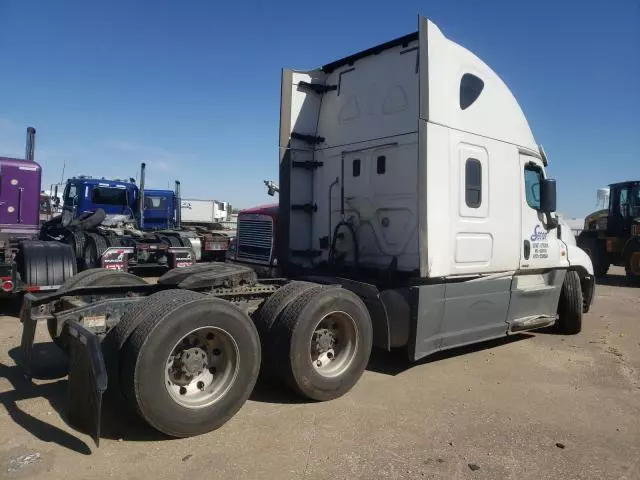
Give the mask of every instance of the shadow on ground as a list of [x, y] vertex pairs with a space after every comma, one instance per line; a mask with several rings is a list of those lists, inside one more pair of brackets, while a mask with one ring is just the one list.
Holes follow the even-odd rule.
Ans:
[[[50, 403], [52, 410], [60, 414], [63, 410], [66, 399], [66, 387], [67, 381], [61, 379], [39, 384], [35, 383], [26, 376], [24, 367], [18, 366], [10, 366], [0, 363], [0, 377], [6, 378], [12, 386], [12, 390], [0, 393], [0, 401], [4, 406], [14, 422], [43, 442], [55, 443], [75, 452], [86, 455], [91, 453], [89, 446], [82, 440], [76, 436], [67, 432], [32, 415], [23, 409], [18, 402], [36, 398], [44, 398]], [[50, 379], [59, 377], [60, 364], [49, 363], [50, 369], [39, 363], [34, 370], [36, 377], [41, 376]], [[39, 354], [44, 347], [48, 344], [36, 344]], [[9, 352], [17, 356], [16, 348]]]
[[410, 362], [406, 350], [402, 349], [396, 350], [389, 352], [379, 349], [373, 349], [367, 370], [378, 373], [394, 376], [416, 367], [427, 364], [472, 353], [494, 348], [535, 337], [531, 334], [522, 333], [503, 337], [488, 341], [455, 348], [435, 353], [415, 362]]
[[596, 285], [610, 286], [615, 287], [640, 287], [640, 281], [634, 281], [630, 279], [625, 275], [606, 274], [608, 275], [596, 278]]
[[22, 303], [22, 295], [18, 296], [14, 296], [7, 298], [2, 298], [0, 301], [0, 315], [5, 316], [9, 316], [18, 317]]
[[[0, 400], [11, 417], [16, 423], [42, 441], [54, 443], [81, 454], [88, 455], [92, 450], [86, 442], [92, 443], [87, 436], [86, 441], [80, 438], [84, 432], [77, 431], [77, 436], [35, 417], [20, 407], [17, 402], [41, 397], [48, 401], [53, 412], [65, 421], [71, 428], [76, 429], [67, 422], [66, 410], [68, 401], [68, 382], [66, 377], [68, 370], [68, 359], [52, 342], [34, 344], [30, 373], [35, 382], [28, 377], [22, 361], [22, 354], [19, 347], [14, 348], [8, 353], [17, 365], [9, 366], [0, 363], [0, 377], [6, 378], [12, 386], [12, 390], [0, 393]], [[118, 392], [109, 390], [105, 395], [102, 411], [101, 438], [132, 441], [146, 441], [165, 440], [169, 438], [149, 426], [132, 411]]]
[[[16, 423], [42, 441], [55, 443], [63, 447], [81, 454], [87, 455], [91, 453], [91, 449], [85, 441], [77, 436], [33, 416], [18, 405], [19, 401], [37, 398], [45, 398], [50, 404], [53, 411], [66, 421], [67, 389], [68, 383], [65, 377], [68, 370], [68, 362], [63, 353], [52, 343], [39, 343], [34, 345], [32, 368], [32, 376], [38, 383], [32, 382], [25, 374], [25, 369], [20, 366], [8, 366], [0, 363], [0, 377], [6, 378], [13, 387], [11, 391], [0, 393], [0, 401]], [[144, 422], [128, 405], [120, 392], [111, 388], [105, 395], [102, 412], [102, 423], [101, 438], [128, 441], [166, 441], [172, 439], [157, 431]], [[397, 350], [389, 352], [378, 349], [373, 350], [367, 369], [371, 371], [393, 376], [418, 366], [505, 345], [533, 337], [529, 334], [520, 334], [437, 353], [415, 363], [409, 362], [405, 350]], [[250, 399], [257, 402], [284, 404], [297, 404], [310, 402], [287, 387], [263, 374], [258, 380]], [[21, 364], [20, 348], [14, 348], [9, 353], [17, 365]], [[89, 437], [83, 437], [90, 443]]]
[[[467, 354], [497, 347], [528, 339], [535, 336], [531, 334], [522, 333], [480, 343], [470, 345], [436, 353], [416, 362], [410, 362], [405, 349], [397, 349], [390, 352], [380, 349], [374, 348], [366, 369], [373, 372], [394, 376], [413, 368], [430, 363]], [[289, 388], [276, 380], [270, 378], [266, 375], [262, 374], [250, 398], [252, 400], [258, 402], [286, 404], [293, 404], [308, 403], [309, 401], [294, 392]]]

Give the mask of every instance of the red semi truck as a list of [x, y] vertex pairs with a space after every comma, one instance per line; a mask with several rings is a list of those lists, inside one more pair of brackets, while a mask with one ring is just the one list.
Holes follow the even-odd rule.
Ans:
[[278, 277], [276, 240], [278, 204], [268, 204], [247, 209], [241, 210], [238, 215], [238, 221], [237, 232], [230, 247], [227, 259], [235, 263], [241, 263], [252, 267], [260, 277]]

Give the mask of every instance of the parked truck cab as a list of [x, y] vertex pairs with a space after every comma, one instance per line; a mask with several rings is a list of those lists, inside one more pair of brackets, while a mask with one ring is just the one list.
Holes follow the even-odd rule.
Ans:
[[86, 212], [94, 212], [98, 209], [104, 210], [107, 215], [123, 215], [135, 217], [137, 208], [139, 190], [136, 183], [119, 180], [96, 179], [86, 176], [79, 176], [67, 180], [63, 195], [63, 221], [73, 219]]
[[228, 258], [234, 262], [248, 264], [261, 276], [269, 277], [278, 276], [276, 244], [276, 239], [278, 211], [278, 204], [270, 204], [241, 210], [238, 214], [237, 231]]
[[144, 218], [145, 228], [151, 230], [171, 229], [176, 227], [176, 214], [175, 210], [176, 204], [174, 191], [170, 190], [145, 190], [144, 199]]
[[593, 296], [593, 267], [585, 252], [559, 236], [556, 215], [556, 182], [548, 177], [546, 153], [536, 142], [524, 114], [514, 96], [496, 73], [469, 50], [447, 39], [433, 23], [421, 18], [420, 31], [310, 71], [283, 70], [280, 128], [279, 262], [284, 273], [299, 275], [324, 270], [369, 284], [367, 300], [387, 314], [373, 323], [380, 325], [381, 346], [407, 347], [413, 360], [435, 351], [555, 323], [563, 290], [581, 288], [586, 310]]

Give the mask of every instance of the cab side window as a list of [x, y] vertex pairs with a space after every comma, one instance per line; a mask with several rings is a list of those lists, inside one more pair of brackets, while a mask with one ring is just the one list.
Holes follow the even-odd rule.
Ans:
[[619, 199], [619, 212], [622, 217], [627, 217], [629, 213], [629, 192], [628, 188], [624, 188], [620, 190]]
[[75, 198], [77, 194], [77, 188], [75, 184], [73, 184], [67, 183], [63, 197], [65, 205], [72, 206]]
[[538, 167], [532, 166], [526, 166], [524, 173], [525, 191], [527, 203], [533, 209], [539, 210], [540, 206], [540, 186], [542, 178], [542, 172]]

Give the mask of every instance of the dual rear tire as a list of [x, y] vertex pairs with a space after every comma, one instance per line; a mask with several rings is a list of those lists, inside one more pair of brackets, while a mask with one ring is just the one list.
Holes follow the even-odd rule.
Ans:
[[[172, 437], [185, 437], [202, 434], [217, 429], [229, 420], [248, 399], [256, 383], [262, 363], [278, 378], [306, 398], [319, 401], [337, 398], [349, 391], [361, 376], [367, 364], [372, 346], [372, 322], [364, 304], [355, 294], [339, 287], [292, 281], [269, 298], [252, 320], [244, 311], [226, 300], [187, 290], [172, 290], [155, 293], [131, 305], [105, 339], [105, 349], [111, 385], [117, 384], [129, 406], [154, 428]], [[137, 277], [123, 272], [98, 269], [85, 271], [68, 281], [61, 290], [92, 285], [133, 285], [144, 282]], [[51, 335], [61, 348], [68, 349], [68, 335], [57, 335], [57, 325], [50, 324]]]
[[355, 294], [338, 287], [321, 287], [311, 283], [293, 282], [268, 299], [252, 321], [247, 314], [229, 302], [193, 291], [175, 290], [157, 293], [142, 300], [127, 311], [111, 333], [114, 343], [119, 349], [117, 372], [121, 389], [127, 401], [143, 419], [157, 430], [174, 437], [197, 435], [217, 429], [230, 419], [248, 399], [256, 383], [262, 364], [294, 390], [311, 400], [327, 400], [339, 397], [349, 391], [362, 375], [370, 355], [372, 340], [371, 320], [365, 306]]
[[136, 327], [124, 342], [119, 357], [119, 382], [125, 398], [144, 420], [157, 430], [174, 437], [184, 437], [201, 434], [217, 429], [229, 420], [247, 400], [257, 380], [261, 359], [260, 341], [255, 326], [246, 313], [227, 301], [191, 291], [175, 290], [153, 294], [141, 301], [125, 314], [113, 333], [120, 340], [127, 336], [127, 331]]
[[255, 320], [263, 342], [263, 366], [270, 376], [278, 379], [303, 396], [311, 400], [324, 401], [337, 398], [345, 394], [355, 385], [362, 375], [370, 357], [373, 339], [372, 323], [367, 308], [357, 295], [338, 286], [323, 286], [302, 282], [292, 282], [268, 299], [256, 315]]

